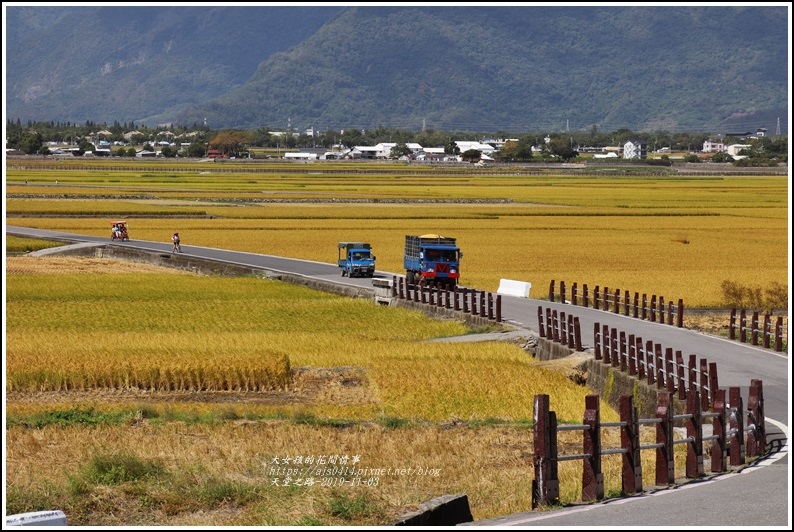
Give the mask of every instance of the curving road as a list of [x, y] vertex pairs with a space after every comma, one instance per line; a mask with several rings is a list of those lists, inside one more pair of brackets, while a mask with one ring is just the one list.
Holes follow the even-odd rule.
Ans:
[[[644, 321], [608, 312], [559, 303], [502, 295], [502, 317], [514, 326], [538, 331], [538, 307], [556, 309], [579, 318], [583, 339], [590, 338], [596, 322], [682, 352], [686, 360], [690, 353], [717, 363], [720, 388], [739, 386], [746, 401], [751, 378], [763, 380], [764, 408], [767, 424], [767, 439], [777, 451], [762, 463], [738, 473], [719, 475], [713, 479], [631, 497], [544, 513], [530, 512], [466, 524], [472, 526], [590, 527], [595, 526], [640, 528], [645, 526], [726, 527], [767, 527], [791, 530], [791, 477], [788, 459], [788, 427], [790, 423], [790, 368], [788, 355], [672, 326]], [[182, 254], [280, 272], [287, 272], [341, 284], [372, 287], [372, 279], [342, 277], [336, 264], [325, 263], [186, 245], [182, 245]], [[91, 242], [169, 253], [171, 242], [134, 241], [119, 243], [106, 238], [6, 225], [6, 233], [10, 235], [48, 239], [74, 243]], [[394, 273], [377, 271], [375, 278], [391, 279]]]

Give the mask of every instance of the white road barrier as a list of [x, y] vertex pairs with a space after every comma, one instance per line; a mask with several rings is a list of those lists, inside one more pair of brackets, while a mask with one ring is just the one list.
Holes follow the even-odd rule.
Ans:
[[531, 283], [505, 279], [501, 279], [499, 287], [497, 291], [498, 294], [509, 295], [519, 297], [529, 298], [531, 286]]

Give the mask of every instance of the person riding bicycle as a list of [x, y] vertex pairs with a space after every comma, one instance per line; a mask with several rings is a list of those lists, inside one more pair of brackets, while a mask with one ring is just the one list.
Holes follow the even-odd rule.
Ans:
[[173, 252], [181, 252], [180, 243], [180, 238], [178, 232], [175, 232], [172, 237], [173, 245], [172, 253]]

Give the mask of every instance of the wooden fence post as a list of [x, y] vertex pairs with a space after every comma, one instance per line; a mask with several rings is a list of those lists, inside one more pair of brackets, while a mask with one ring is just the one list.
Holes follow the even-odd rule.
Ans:
[[558, 317], [556, 309], [552, 309], [552, 321], [553, 327], [552, 325], [553, 341], [558, 344], [560, 340], [560, 334]]
[[650, 339], [646, 343], [646, 352], [645, 350], [646, 358], [647, 384], [652, 385], [656, 382], [656, 377], [657, 369], [654, 356], [654, 350], [653, 343]]
[[751, 333], [751, 345], [756, 346], [758, 345], [758, 329], [759, 313], [758, 311], [754, 311], [752, 316], [752, 320], [751, 325], [752, 326]]
[[684, 299], [679, 299], [678, 301], [677, 320], [677, 324], [676, 324], [678, 328], [683, 328], [684, 305], [683, 300]]
[[678, 377], [677, 382], [678, 396], [680, 400], [685, 400], [686, 395], [686, 388], [685, 384], [686, 380], [684, 370], [684, 363], [682, 353], [680, 350], [677, 350], [675, 354], [676, 355], [677, 375]]
[[544, 328], [543, 311], [541, 306], [538, 306], [538, 315], [539, 333], [540, 337], [541, 337], [545, 338], [546, 336]]
[[762, 344], [764, 348], [770, 348], [771, 324], [771, 319], [769, 313], [764, 313], [763, 336], [763, 340]]
[[600, 334], [600, 325], [597, 321], [594, 324], [594, 356], [596, 360], [602, 360], [602, 353], [601, 346], [602, 340]]
[[635, 349], [637, 361], [638, 378], [641, 380], [645, 379], [646, 375], [646, 363], [644, 353], [642, 348], [643, 342], [641, 337], [638, 337], [635, 339], [636, 345]]
[[709, 381], [709, 404], [713, 404], [715, 391], [719, 389], [718, 378], [717, 366], [716, 362], [710, 362], [709, 365], [708, 375]]
[[619, 402], [619, 409], [620, 419], [623, 424], [621, 428], [621, 446], [625, 451], [622, 457], [622, 490], [626, 493], [637, 493], [643, 490], [638, 418], [632, 395], [620, 395]]
[[610, 349], [612, 356], [612, 367], [618, 367], [620, 363], [620, 354], [618, 342], [618, 334], [616, 328], [611, 328], [610, 345]]
[[589, 307], [589, 303], [588, 298], [589, 294], [588, 293], [588, 288], [587, 284], [583, 284], [583, 306], [585, 307]]
[[559, 499], [559, 482], [557, 476], [557, 469], [556, 440], [557, 430], [555, 413], [549, 410], [549, 395], [539, 394], [534, 397], [534, 421], [533, 425], [534, 447], [533, 461], [535, 476], [532, 486], [532, 507], [535, 508], [541, 504], [554, 502]]
[[656, 295], [652, 295], [650, 305], [650, 321], [652, 322], [656, 322]]
[[783, 350], [782, 345], [782, 320], [783, 320], [782, 316], [778, 316], [775, 328], [775, 348], [774, 346], [775, 351], [780, 352]]
[[704, 473], [702, 446], [702, 414], [700, 398], [698, 390], [693, 390], [688, 393], [687, 400], [687, 413], [688, 415], [686, 427], [687, 433], [687, 441], [686, 478], [700, 478]]
[[583, 431], [583, 454], [588, 455], [584, 460], [582, 479], [582, 501], [603, 500], [604, 490], [603, 475], [601, 469], [601, 432], [599, 395], [587, 395], [585, 400], [586, 408], [583, 423], [590, 428]]
[[700, 358], [700, 388], [701, 410], [708, 410], [709, 406], [709, 396], [710, 394], [708, 388], [708, 361], [704, 358]]
[[740, 313], [740, 342], [745, 343], [747, 338], [746, 337], [746, 312], [743, 308]]
[[496, 321], [498, 322], [502, 322], [501, 307], [501, 294], [497, 294], [496, 297]]
[[748, 456], [758, 456], [764, 453], [766, 446], [765, 424], [762, 381], [752, 378], [748, 398], [748, 411], [749, 421], [748, 425], [752, 424], [752, 428], [746, 441], [746, 452]]
[[575, 281], [572, 286], [572, 291], [571, 300], [573, 305], [576, 306], [577, 304], [577, 295], [578, 297], [577, 290], [577, 284]]
[[553, 342], [554, 336], [554, 322], [552, 314], [552, 310], [550, 308], [546, 308], [546, 325], [547, 339], [552, 340]]
[[635, 336], [631, 333], [628, 337], [628, 371], [630, 376], [636, 376], [637, 374], [636, 353]]
[[669, 347], [665, 349], [665, 376], [666, 390], [672, 395], [675, 391], [675, 375], [673, 367], [673, 349]]
[[710, 449], [711, 457], [711, 472], [725, 472], [727, 469], [727, 449], [726, 445], [727, 433], [727, 429], [725, 421], [725, 412], [726, 408], [725, 399], [725, 389], [720, 389], [715, 391], [712, 409], [712, 434], [717, 437], [714, 439]]
[[565, 304], [566, 300], [566, 290], [565, 283], [564, 281], [560, 281], [560, 302]]
[[736, 308], [734, 307], [731, 311], [729, 329], [729, 339], [734, 340], [736, 339]]
[[583, 351], [583, 347], [581, 339], [581, 331], [579, 319], [578, 317], [574, 317], [574, 325], [575, 345], [575, 349], [578, 353]]
[[729, 387], [730, 419], [731, 436], [729, 444], [730, 465], [736, 466], [745, 464], [746, 459], [745, 454], [745, 447], [744, 430], [745, 428], [743, 403], [739, 387]]
[[656, 442], [659, 446], [656, 450], [656, 465], [655, 469], [656, 477], [656, 484], [661, 486], [674, 484], [675, 475], [674, 450], [673, 435], [674, 437], [673, 425], [673, 410], [670, 395], [665, 392], [661, 392], [658, 396], [656, 413], [656, 417], [662, 420], [656, 427]]
[[663, 296], [659, 296], [659, 301], [658, 299], [659, 307], [659, 323], [664, 325], [665, 321], [665, 311], [664, 298]]
[[567, 345], [568, 341], [567, 340], [567, 328], [566, 313], [561, 311], [560, 314], [560, 320], [559, 322], [560, 326], [559, 343], [564, 344], [562, 345]]
[[655, 365], [654, 363], [655, 371], [657, 388], [662, 389], [665, 384], [665, 378], [664, 365], [662, 351], [662, 345], [658, 343], [654, 345]]
[[554, 302], [555, 300], [555, 281], [551, 279], [549, 287], [549, 293], [548, 298], [550, 302]]

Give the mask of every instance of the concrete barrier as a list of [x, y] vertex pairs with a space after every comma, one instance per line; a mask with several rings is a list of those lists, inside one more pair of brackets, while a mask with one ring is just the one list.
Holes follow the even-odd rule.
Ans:
[[501, 279], [499, 287], [497, 291], [498, 294], [509, 295], [518, 297], [529, 298], [531, 286], [531, 283], [505, 279]]
[[423, 527], [428, 526], [454, 526], [463, 523], [469, 523], [473, 521], [467, 496], [463, 494], [442, 495], [420, 505], [417, 511], [403, 516], [396, 521], [393, 526]]
[[10, 515], [6, 516], [5, 523], [6, 526], [67, 526], [67, 520], [63, 511], [59, 510], [41, 511]]

